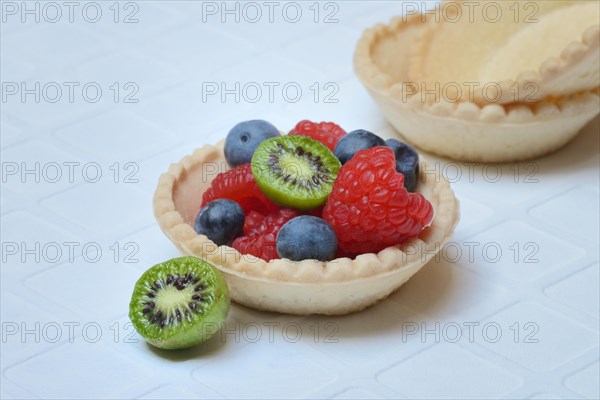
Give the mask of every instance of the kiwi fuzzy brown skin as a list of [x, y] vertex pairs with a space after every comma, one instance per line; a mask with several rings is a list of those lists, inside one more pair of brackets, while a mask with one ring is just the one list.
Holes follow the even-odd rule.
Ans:
[[268, 139], [262, 142], [254, 153], [251, 164], [254, 177], [261, 191], [271, 200], [279, 205], [294, 208], [300, 210], [309, 210], [317, 208], [325, 203], [331, 191], [341, 164], [331, 151], [320, 142], [308, 137], [288, 135]]
[[195, 257], [188, 256], [169, 260], [151, 267], [141, 276], [135, 285], [130, 304], [129, 317], [138, 333], [151, 344], [161, 349], [181, 349], [191, 347], [207, 340], [216, 333], [228, 314], [230, 303], [228, 286], [218, 270], [207, 262]]

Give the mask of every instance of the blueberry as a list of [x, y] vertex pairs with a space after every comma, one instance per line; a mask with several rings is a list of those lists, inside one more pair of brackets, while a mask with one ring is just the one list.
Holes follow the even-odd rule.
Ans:
[[306, 259], [316, 259], [322, 261], [334, 260], [338, 245], [336, 234], [330, 224], [322, 219], [317, 217], [304, 215], [296, 217], [285, 223], [278, 233], [276, 239], [276, 249], [279, 256], [294, 261], [300, 261]]
[[250, 163], [255, 150], [263, 140], [281, 135], [277, 128], [268, 122], [263, 120], [251, 120], [238, 123], [229, 132], [226, 138], [224, 150], [226, 160], [231, 167], [240, 165]]
[[353, 157], [355, 153], [361, 150], [368, 149], [377, 146], [384, 146], [385, 144], [384, 140], [378, 136], [366, 130], [358, 129], [360, 130], [355, 130], [349, 133], [340, 139], [335, 148], [334, 153], [343, 165], [344, 164]]
[[218, 245], [228, 245], [238, 236], [242, 233], [245, 217], [243, 210], [236, 202], [225, 199], [217, 199], [212, 201], [199, 211], [195, 220], [195, 232], [206, 236]]
[[390, 139], [386, 140], [386, 146], [390, 147], [394, 152], [396, 160], [396, 170], [404, 175], [404, 185], [408, 192], [414, 192], [418, 182], [419, 168], [419, 156], [415, 149], [409, 145], [395, 139]]

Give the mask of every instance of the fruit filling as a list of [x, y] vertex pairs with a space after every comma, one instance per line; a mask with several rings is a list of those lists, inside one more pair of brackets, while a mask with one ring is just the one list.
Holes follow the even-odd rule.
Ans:
[[377, 252], [387, 247], [400, 244], [409, 238], [418, 235], [433, 217], [433, 207], [420, 193], [409, 193], [404, 187], [404, 176], [396, 171], [396, 163], [393, 150], [387, 147], [379, 146], [360, 151], [343, 166], [323, 212], [323, 218], [332, 225], [337, 235], [341, 249], [349, 253], [362, 253]]
[[258, 186], [267, 197], [274, 202], [283, 206], [306, 210], [315, 208], [325, 203], [335, 180], [340, 163], [326, 146], [311, 138], [300, 136], [282, 136], [266, 140], [259, 145], [254, 154], [251, 165]]
[[290, 131], [289, 135], [300, 135], [309, 137], [319, 141], [327, 146], [332, 151], [334, 151], [335, 147], [340, 139], [346, 135], [346, 132], [337, 124], [330, 122], [324, 122], [316, 123], [308, 120], [304, 120], [297, 123], [295, 127]]
[[320, 156], [314, 156], [309, 152], [304, 153], [303, 147], [296, 147], [294, 156], [282, 150], [277, 152], [273, 152], [267, 163], [275, 174], [279, 173], [283, 177], [283, 181], [290, 189], [295, 186], [304, 186], [308, 191], [319, 186], [323, 183], [329, 182], [329, 171], [325, 169], [323, 164], [320, 160]]
[[[225, 156], [229, 164], [236, 167], [217, 176], [203, 196], [201, 208], [195, 221], [195, 230], [219, 245], [230, 245], [242, 253], [256, 256], [266, 261], [281, 258], [297, 261], [308, 259], [328, 261], [341, 256], [354, 256], [364, 253], [377, 252], [387, 247], [397, 245], [419, 234], [433, 219], [433, 208], [427, 199], [416, 191], [419, 183], [419, 154], [409, 145], [395, 139], [385, 141], [374, 133], [361, 129], [347, 133], [339, 126], [331, 122], [300, 121], [288, 135], [280, 135], [273, 125], [265, 121], [253, 120], [237, 124], [230, 132], [225, 143]], [[179, 297], [171, 296], [169, 301], [181, 301]], [[164, 316], [168, 310], [160, 309]]]
[[282, 226], [294, 217], [298, 216], [298, 212], [292, 209], [282, 208], [276, 212], [266, 216], [254, 211], [247, 216], [243, 230], [245, 236], [241, 236], [234, 240], [232, 247], [244, 254], [249, 254], [261, 258], [266, 261], [279, 258], [279, 255], [276, 249], [276, 242], [278, 233]]
[[252, 210], [257, 210], [263, 212], [278, 209], [277, 205], [273, 204], [259, 189], [252, 172], [250, 164], [243, 164], [231, 170], [217, 175], [208, 190], [203, 193], [201, 207], [205, 207], [209, 203], [216, 199], [228, 199], [237, 202], [246, 213]]

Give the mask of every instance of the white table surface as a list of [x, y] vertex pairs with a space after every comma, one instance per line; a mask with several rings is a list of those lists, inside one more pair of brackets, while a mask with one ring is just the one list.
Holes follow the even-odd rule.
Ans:
[[[590, 124], [566, 147], [553, 155], [516, 165], [469, 165], [431, 157], [450, 178], [461, 203], [462, 218], [449, 248], [388, 299], [363, 312], [343, 317], [301, 317], [264, 313], [233, 305], [225, 330], [207, 344], [190, 351], [168, 353], [151, 348], [134, 334], [126, 316], [134, 281], [150, 266], [179, 254], [159, 229], [150, 210], [156, 178], [171, 163], [203, 144], [217, 142], [237, 121], [261, 117], [288, 131], [299, 119], [332, 120], [348, 130], [366, 128], [388, 138], [395, 134], [353, 74], [351, 61], [354, 45], [363, 29], [401, 12], [399, 2], [340, 1], [316, 4], [320, 12], [316, 22], [313, 2], [298, 2], [303, 15], [294, 24], [296, 5], [277, 1], [269, 23], [269, 6], [260, 1], [261, 21], [251, 23], [257, 9], [240, 8], [240, 23], [223, 11], [221, 2], [192, 3], [160, 1], [77, 3], [69, 23], [69, 8], [59, 1], [60, 17], [43, 3], [27, 2], [39, 15], [23, 13], [21, 2], [3, 2], [1, 35], [2, 101], [2, 144], [1, 398], [511, 398], [599, 398], [599, 159], [598, 118]], [[216, 87], [234, 88], [236, 83], [247, 90], [238, 101], [230, 93], [223, 101], [206, 90]], [[39, 82], [39, 104], [34, 94], [8, 94], [13, 88], [35, 90]], [[300, 101], [292, 102], [297, 87], [303, 91]], [[272, 100], [265, 82], [275, 82]], [[264, 91], [254, 104], [256, 85]], [[323, 23], [329, 13], [338, 22]], [[138, 22], [122, 23], [127, 15]], [[97, 87], [103, 92], [93, 103]], [[53, 104], [59, 86], [62, 96]], [[68, 84], [74, 88], [71, 103]]]

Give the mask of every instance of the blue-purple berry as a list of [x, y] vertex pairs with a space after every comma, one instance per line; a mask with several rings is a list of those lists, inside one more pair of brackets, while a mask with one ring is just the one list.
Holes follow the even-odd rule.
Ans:
[[419, 156], [416, 150], [412, 146], [395, 139], [389, 139], [384, 143], [395, 152], [396, 163], [396, 170], [404, 175], [404, 186], [408, 192], [414, 192], [418, 183], [419, 169]]
[[237, 124], [230, 130], [226, 138], [224, 149], [225, 158], [231, 167], [235, 167], [239, 165], [250, 163], [255, 150], [262, 141], [280, 135], [279, 130], [269, 122], [262, 120], [249, 120]]
[[313, 216], [304, 215], [296, 217], [285, 223], [279, 231], [276, 238], [276, 249], [279, 256], [294, 261], [299, 261], [307, 259], [314, 259], [322, 261], [328, 261], [334, 259], [337, 251], [338, 243], [337, 237], [331, 225], [323, 219]]
[[237, 237], [242, 234], [245, 219], [245, 215], [239, 204], [231, 200], [223, 199], [217, 199], [212, 201], [200, 210], [196, 217], [194, 227], [196, 232], [206, 236], [212, 241], [218, 245], [228, 245]]
[[335, 147], [334, 153], [343, 165], [354, 156], [358, 151], [371, 148], [377, 146], [384, 146], [385, 144], [384, 140], [378, 136], [368, 131], [361, 129], [350, 132], [340, 139]]

